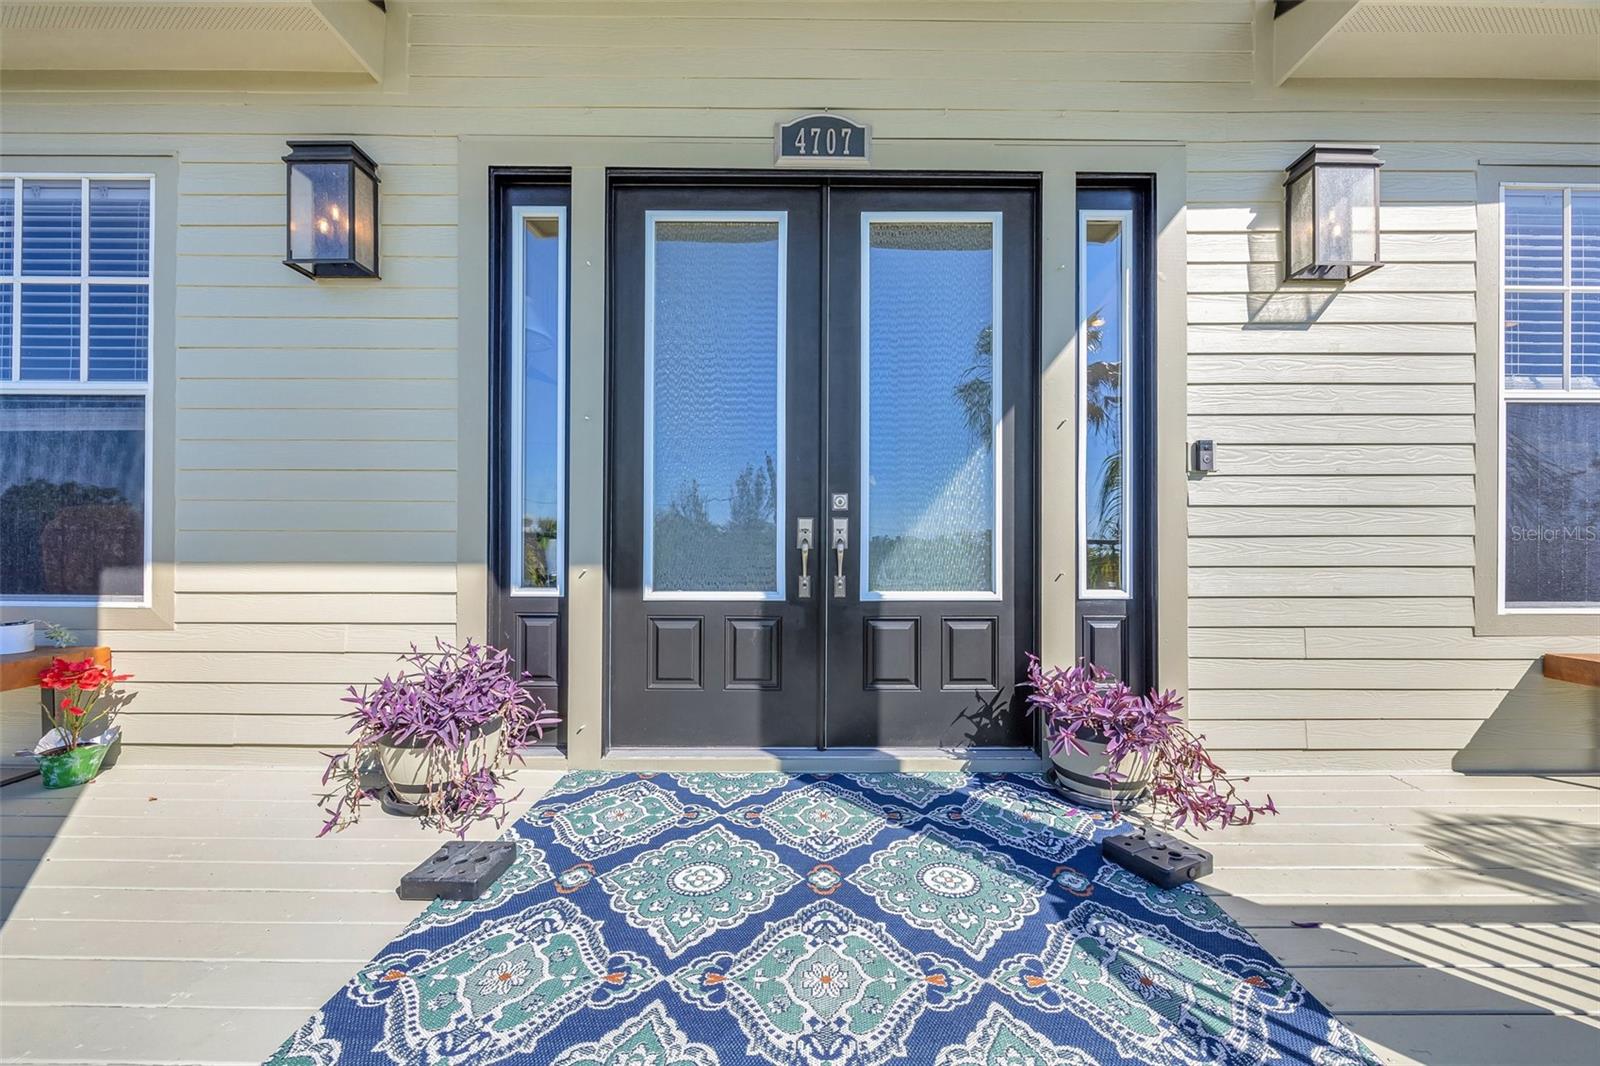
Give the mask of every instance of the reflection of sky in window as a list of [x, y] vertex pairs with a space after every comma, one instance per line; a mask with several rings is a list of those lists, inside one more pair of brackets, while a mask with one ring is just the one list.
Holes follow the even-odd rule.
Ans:
[[720, 525], [728, 521], [733, 483], [747, 466], [763, 471], [769, 458], [782, 467], [783, 458], [777, 445], [777, 376], [779, 232], [777, 222], [659, 222], [655, 231], [653, 508], [660, 515], [673, 501], [696, 483], [709, 520]]
[[[966, 247], [973, 239], [942, 242], [931, 238], [927, 247], [882, 246], [907, 242], [878, 240], [876, 225], [870, 255], [870, 372], [870, 539], [983, 534], [992, 529], [994, 513], [993, 454], [969, 429], [959, 387], [977, 372], [979, 346], [994, 317], [993, 254], [989, 247]], [[975, 228], [972, 223], [942, 224], [937, 229]], [[982, 241], [989, 242], [989, 225], [984, 223]], [[979, 375], [992, 381], [992, 371], [986, 367]]]
[[558, 417], [559, 322], [562, 309], [559, 305], [559, 267], [560, 241], [553, 222], [528, 225], [524, 259], [523, 418], [523, 515], [525, 523], [558, 517], [557, 477], [559, 464]]
[[[1105, 412], [1102, 420], [1087, 419], [1084, 464], [1086, 523], [1091, 538], [1121, 539], [1121, 509], [1116, 499], [1107, 500], [1106, 470], [1112, 456], [1121, 453], [1123, 437], [1120, 377], [1125, 325], [1122, 319], [1122, 236], [1118, 224], [1090, 224], [1084, 250], [1084, 313], [1092, 329], [1099, 322], [1099, 345], [1086, 355], [1089, 362], [1088, 404]], [[1096, 363], [1112, 365], [1118, 371], [1113, 379], [1097, 373]], [[1105, 383], [1096, 388], [1097, 379]]]

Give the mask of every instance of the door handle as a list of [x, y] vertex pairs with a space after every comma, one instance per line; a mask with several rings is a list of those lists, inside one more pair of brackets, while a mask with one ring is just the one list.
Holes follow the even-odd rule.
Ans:
[[809, 573], [809, 556], [811, 552], [814, 533], [814, 518], [797, 518], [796, 527], [796, 541], [800, 556], [800, 572], [797, 585], [797, 596], [801, 599], [809, 599], [811, 595], [811, 577]]
[[833, 598], [846, 598], [845, 554], [848, 546], [849, 535], [848, 530], [849, 522], [848, 518], [834, 517], [832, 521], [832, 544], [836, 559], [836, 567], [833, 579]]

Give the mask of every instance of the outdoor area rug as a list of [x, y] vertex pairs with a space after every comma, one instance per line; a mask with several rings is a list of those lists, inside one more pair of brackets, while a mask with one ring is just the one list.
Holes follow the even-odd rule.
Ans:
[[738, 1063], [870, 1066], [895, 1061], [951, 1066], [1068, 1066], [1242, 1064], [1366, 1066], [1380, 1061], [1199, 889], [1160, 890], [1099, 857], [1097, 840], [1127, 827], [1113, 815], [1074, 808], [1033, 775], [697, 773], [568, 773], [506, 836], [519, 844], [519, 860], [478, 902], [435, 902], [286, 1041], [269, 1062], [275, 1066], [532, 1063], [566, 1066], [727, 1066]]

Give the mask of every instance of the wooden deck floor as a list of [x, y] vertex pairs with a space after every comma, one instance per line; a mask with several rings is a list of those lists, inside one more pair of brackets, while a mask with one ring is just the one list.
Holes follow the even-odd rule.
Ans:
[[[35, 780], [0, 788], [0, 872], [6, 923], [0, 931], [0, 1061], [35, 1063], [257, 1063], [421, 908], [392, 894], [399, 876], [437, 846], [413, 826], [377, 815], [341, 836], [318, 840], [312, 768], [135, 765], [126, 762], [86, 789], [46, 794]], [[1259, 825], [1206, 838], [1219, 870], [1208, 882], [1233, 914], [1392, 1064], [1590, 1066], [1600, 1059], [1600, 778], [1397, 776], [1257, 778], [1251, 789], [1270, 790], [1285, 813]], [[555, 775], [524, 773], [525, 804]]]

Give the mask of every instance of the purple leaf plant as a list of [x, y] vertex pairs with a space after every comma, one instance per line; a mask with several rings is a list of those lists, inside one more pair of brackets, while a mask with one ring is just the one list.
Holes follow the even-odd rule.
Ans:
[[1154, 817], [1179, 829], [1187, 825], [1206, 830], [1252, 823], [1257, 815], [1278, 813], [1269, 794], [1261, 805], [1240, 797], [1236, 781], [1205, 752], [1204, 736], [1193, 733], [1178, 715], [1183, 703], [1174, 690], [1140, 696], [1105, 671], [1084, 661], [1070, 668], [1044, 667], [1036, 656], [1029, 655], [1027, 710], [1043, 715], [1051, 756], [1069, 751], [1088, 756], [1083, 740], [1104, 743], [1107, 768], [1097, 775], [1109, 783], [1146, 780]]
[[355, 824], [364, 802], [380, 790], [368, 784], [380, 743], [423, 749], [426, 761], [428, 791], [421, 804], [420, 824], [462, 837], [477, 819], [491, 819], [500, 826], [516, 796], [504, 798], [499, 794], [513, 761], [522, 762], [524, 753], [561, 719], [523, 685], [530, 675], [514, 673], [508, 651], [469, 641], [460, 647], [436, 640], [436, 651], [422, 652], [413, 644], [411, 652], [398, 658], [407, 668], [359, 690], [352, 686], [342, 701], [351, 705], [351, 742], [343, 752], [323, 754], [330, 760], [322, 780], [331, 790], [320, 799], [327, 818], [318, 836]]

